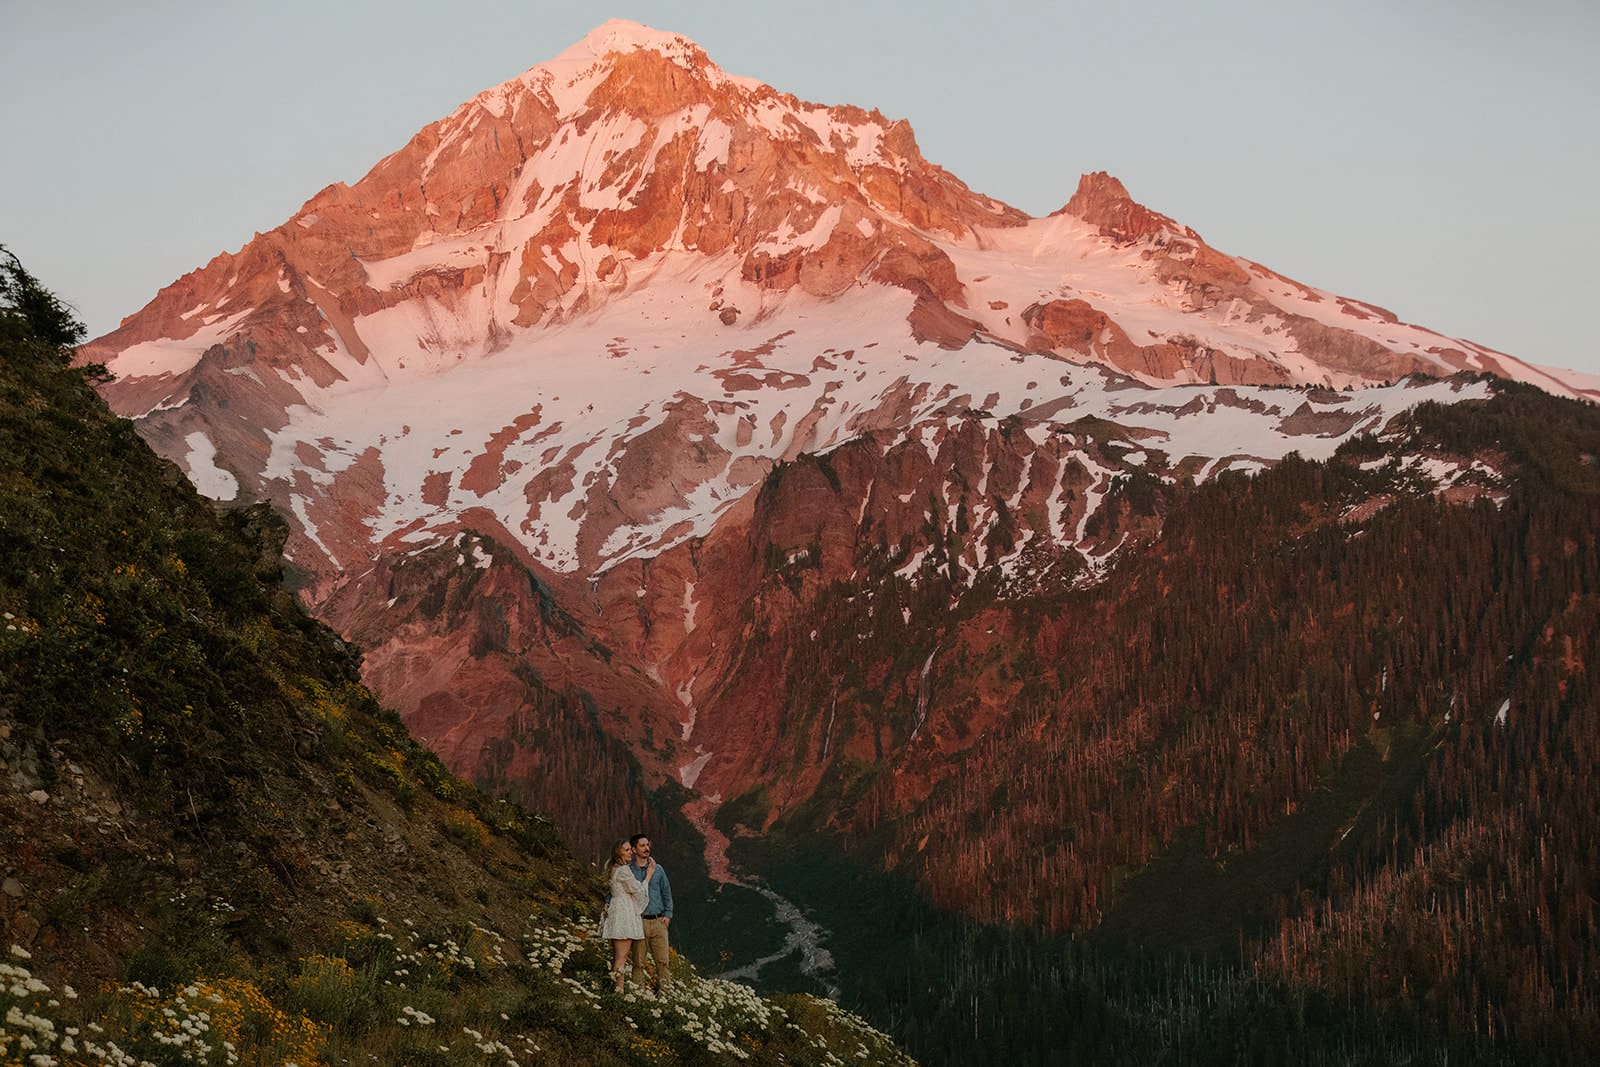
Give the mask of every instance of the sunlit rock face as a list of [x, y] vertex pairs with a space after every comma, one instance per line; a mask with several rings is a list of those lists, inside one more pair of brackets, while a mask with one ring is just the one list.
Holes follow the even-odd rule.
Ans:
[[[1393, 385], [1406, 375], [1485, 370], [1574, 395], [1580, 390], [1516, 359], [1437, 334], [1213, 249], [1189, 228], [1134, 202], [1116, 178], [1088, 174], [1062, 211], [1038, 220], [979, 193], [922, 157], [908, 125], [856, 107], [819, 107], [718, 68], [686, 38], [613, 21], [552, 60], [465, 102], [352, 184], [324, 188], [291, 219], [181, 279], [82, 353], [118, 376], [104, 393], [153, 445], [218, 500], [269, 499], [287, 515], [307, 605], [368, 649], [367, 677], [460, 772], [530, 773], [536, 730], [505, 747], [533, 690], [583, 693], [598, 729], [629, 744], [652, 781], [670, 778], [725, 798], [780, 770], [801, 799], [833, 759], [883, 757], [866, 726], [798, 737], [771, 689], [792, 676], [808, 634], [776, 637], [766, 613], [798, 611], [832, 583], [858, 580], [870, 556], [914, 583], [932, 567], [954, 588], [1088, 582], [1160, 522], [1126, 501], [1130, 478], [1173, 484], [1331, 449], [1423, 399], [1469, 396], [1476, 384]], [[1009, 694], [991, 679], [972, 681], [974, 707], [1002, 707]], [[965, 743], [934, 721], [926, 729], [952, 750]]]

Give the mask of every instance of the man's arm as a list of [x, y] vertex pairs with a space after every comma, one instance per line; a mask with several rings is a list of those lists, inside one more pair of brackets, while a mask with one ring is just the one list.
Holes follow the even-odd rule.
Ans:
[[657, 872], [660, 882], [660, 892], [662, 904], [662, 918], [671, 919], [673, 912], [673, 899], [669, 881], [664, 869], [658, 865]]

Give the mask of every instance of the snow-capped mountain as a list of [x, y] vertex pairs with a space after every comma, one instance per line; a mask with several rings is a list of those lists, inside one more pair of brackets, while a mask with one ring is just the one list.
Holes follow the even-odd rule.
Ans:
[[[718, 69], [686, 38], [612, 21], [555, 59], [470, 100], [350, 186], [329, 186], [286, 223], [179, 281], [88, 351], [119, 377], [107, 396], [215, 497], [268, 496], [298, 517], [297, 561], [320, 574], [353, 569], [378, 545], [419, 544], [467, 509], [486, 509], [546, 567], [583, 575], [703, 532], [777, 461], [830, 446], [868, 427], [907, 426], [933, 414], [971, 406], [1000, 414], [1072, 410], [1111, 416], [1129, 403], [1125, 377], [1148, 385], [1371, 385], [1411, 374], [1487, 370], [1569, 392], [1572, 387], [1515, 359], [1404, 324], [1379, 309], [1308, 288], [1210, 248], [1187, 228], [1134, 204], [1114, 178], [1089, 175], [1062, 212], [1037, 220], [975, 193], [920, 156], [907, 125], [853, 108], [813, 106]], [[1307, 443], [1268, 420], [1227, 441], [1189, 442], [1157, 423], [1166, 450], [1216, 461], [1235, 454], [1265, 460]], [[1190, 392], [1149, 398], [1150, 408], [1183, 408]]]
[[[716, 794], [746, 785], [768, 724], [746, 703], [724, 700], [740, 662], [735, 620], [768, 564], [853, 567], [804, 495], [774, 488], [787, 465], [843, 448], [866, 480], [827, 467], [826, 492], [855, 495], [856, 519], [892, 531], [896, 569], [911, 577], [935, 554], [948, 574], [1085, 583], [1101, 573], [1138, 524], [1098, 518], [1138, 476], [1175, 484], [1273, 463], [1291, 452], [1318, 459], [1423, 400], [1484, 396], [1488, 386], [1447, 376], [1481, 370], [1568, 395], [1596, 395], [1590, 387], [1214, 250], [1190, 229], [1134, 202], [1115, 178], [1088, 174], [1060, 212], [1036, 219], [976, 192], [921, 156], [907, 123], [853, 107], [814, 105], [719, 69], [687, 38], [611, 21], [554, 59], [469, 100], [349, 186], [328, 186], [285, 223], [179, 280], [83, 354], [116, 374], [106, 397], [216, 500], [269, 499], [291, 518], [290, 558], [306, 573], [310, 605], [369, 649], [368, 676], [461, 771], [483, 770], [490, 742], [507, 736], [531, 668], [542, 684], [578, 686], [608, 709], [607, 730], [631, 740], [657, 732], [645, 766]], [[1441, 457], [1422, 468], [1440, 485], [1492, 493], [1493, 478], [1470, 457]], [[951, 561], [934, 550], [934, 531], [974, 531]]]

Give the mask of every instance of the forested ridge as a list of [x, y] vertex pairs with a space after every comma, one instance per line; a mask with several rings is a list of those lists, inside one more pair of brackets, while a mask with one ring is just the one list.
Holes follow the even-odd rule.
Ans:
[[[1225, 475], [1198, 487], [1145, 484], [1109, 522], [1158, 531], [1125, 554], [1102, 584], [1017, 597], [983, 576], [963, 591], [931, 560], [915, 584], [893, 573], [894, 549], [862, 537], [858, 559], [866, 581], [830, 584], [767, 633], [795, 664], [786, 704], [808, 746], [825, 714], [834, 736], [859, 723], [878, 736], [882, 762], [840, 761], [813, 801], [779, 816], [773, 839], [825, 830], [860, 860], [908, 873], [933, 909], [985, 926], [1164, 953], [1194, 953], [1240, 969], [1234, 978], [1282, 991], [1282, 1004], [1313, 994], [1367, 1026], [1372, 1063], [1399, 1054], [1567, 1062], [1600, 1045], [1596, 898], [1600, 896], [1600, 811], [1590, 777], [1600, 751], [1600, 698], [1591, 669], [1600, 644], [1600, 413], [1525, 387], [1498, 383], [1489, 401], [1421, 406], [1378, 436], [1355, 439], [1327, 464], [1291, 458], [1255, 476]], [[922, 715], [967, 731], [971, 743], [943, 774], [913, 740]], [[767, 792], [729, 805], [727, 828], [777, 815]], [[1439, 462], [1473, 470], [1442, 494], [1417, 473]], [[933, 1022], [900, 1017], [914, 1052], [941, 1058], [911, 1034]], [[933, 652], [932, 695], [918, 691], [918, 667]], [[993, 693], [1012, 697], [997, 714]]]

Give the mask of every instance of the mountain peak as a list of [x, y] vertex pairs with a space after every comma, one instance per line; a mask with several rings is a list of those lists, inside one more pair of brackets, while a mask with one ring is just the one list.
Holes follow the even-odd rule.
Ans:
[[602, 23], [554, 58], [537, 64], [517, 78], [480, 94], [474, 101], [495, 111], [497, 101], [528, 90], [552, 103], [559, 118], [566, 119], [591, 103], [592, 94], [614, 74], [618, 66], [640, 59], [655, 63], [642, 53], [652, 54], [716, 87], [731, 84], [756, 92], [767, 87], [756, 79], [732, 78], [718, 68], [698, 44], [686, 37], [627, 20], [615, 19]]
[[656, 29], [630, 20], [610, 19], [595, 27], [562, 56], [575, 52], [584, 52], [593, 57], [600, 57], [610, 53], [646, 49], [668, 54], [688, 48], [698, 52], [703, 51], [689, 39], [681, 35]]
[[613, 19], [602, 23], [552, 60], [537, 65], [529, 73], [543, 69], [575, 68], [580, 70], [592, 67], [609, 56], [645, 51], [655, 53], [686, 68], [694, 69], [715, 68], [699, 45], [683, 35], [655, 29], [629, 20]]
[[1134, 201], [1121, 181], [1107, 172], [1098, 171], [1082, 175], [1078, 187], [1066, 205], [1058, 212], [1070, 215], [1089, 223], [1115, 239], [1129, 241], [1152, 235], [1165, 229], [1188, 233], [1187, 229], [1166, 216], [1157, 213]]

